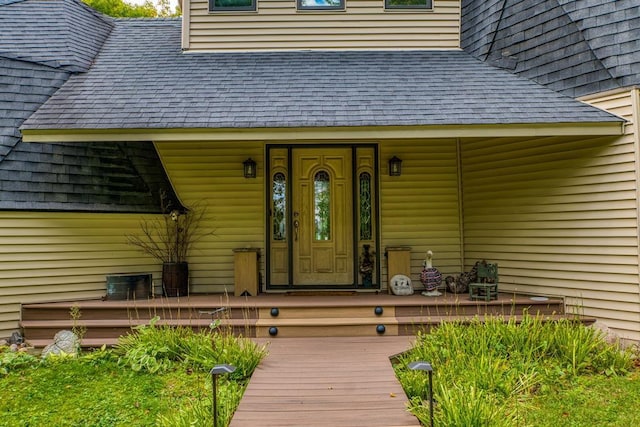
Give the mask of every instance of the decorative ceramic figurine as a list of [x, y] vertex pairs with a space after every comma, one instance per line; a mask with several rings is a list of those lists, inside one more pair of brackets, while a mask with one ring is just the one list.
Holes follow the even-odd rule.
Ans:
[[374, 264], [374, 259], [372, 253], [369, 252], [370, 248], [370, 245], [364, 243], [363, 248], [363, 253], [361, 257], [359, 269], [362, 279], [362, 285], [366, 288], [370, 288], [372, 285], [372, 279]]
[[438, 296], [442, 295], [437, 289], [442, 282], [442, 276], [437, 268], [433, 267], [432, 262], [433, 253], [430, 249], [427, 253], [425, 261], [423, 263], [423, 268], [420, 279], [422, 283], [425, 287], [425, 291], [422, 292], [422, 295], [427, 296]]

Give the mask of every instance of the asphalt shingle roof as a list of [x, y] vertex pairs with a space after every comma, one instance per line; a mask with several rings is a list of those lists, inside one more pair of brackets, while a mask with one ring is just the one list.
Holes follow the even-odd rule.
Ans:
[[[60, 5], [65, 4], [79, 13], [85, 13], [87, 7], [72, 0], [47, 1], [0, 0], [0, 46], [10, 46], [12, 55], [7, 57], [0, 53], [0, 210], [104, 211], [109, 212], [161, 212], [160, 194], [162, 190], [174, 207], [181, 207], [161, 165], [160, 160], [151, 142], [121, 143], [27, 143], [22, 140], [18, 127], [63, 84], [77, 65], [61, 66], [62, 62], [52, 60], [54, 51], [44, 59], [40, 53], [46, 53], [50, 39], [37, 37], [38, 32], [30, 35], [31, 41], [25, 42], [26, 35], [16, 38], [14, 45], [6, 41], [7, 34], [19, 34], [26, 28], [34, 28], [34, 24], [43, 18], [40, 8], [43, 3]], [[44, 36], [54, 33], [56, 25], [67, 28], [67, 17], [54, 15], [42, 23]], [[83, 41], [78, 49], [74, 49], [76, 41], [68, 47], [73, 51], [98, 52], [102, 41], [96, 38], [90, 46]], [[85, 56], [82, 62], [90, 63], [94, 56]], [[32, 15], [24, 12], [31, 7]]]
[[86, 71], [112, 28], [112, 19], [98, 13], [78, 0], [0, 0], [0, 57], [29, 61], [48, 65], [55, 68], [63, 68], [69, 71]]
[[350, 126], [570, 123], [620, 120], [614, 116], [559, 94], [537, 84], [486, 64], [461, 51], [318, 51], [223, 53], [183, 53], [181, 49], [181, 20], [161, 20], [116, 20], [113, 30], [89, 72], [74, 76], [25, 123], [24, 129], [123, 129], [305, 127]]
[[574, 97], [640, 84], [640, 5], [637, 0], [462, 0], [462, 47], [474, 56], [497, 66], [503, 67], [567, 95]]

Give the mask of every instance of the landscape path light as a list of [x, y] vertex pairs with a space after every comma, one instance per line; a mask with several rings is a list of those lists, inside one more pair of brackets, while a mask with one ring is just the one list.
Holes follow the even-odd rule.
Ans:
[[228, 364], [219, 364], [221, 365], [216, 365], [211, 369], [210, 373], [212, 377], [213, 411], [213, 426], [218, 427], [218, 420], [217, 397], [217, 380], [219, 375], [232, 373], [237, 369], [233, 366]]
[[430, 420], [430, 426], [432, 427], [434, 426], [433, 407], [433, 388], [432, 377], [433, 369], [431, 364], [427, 362], [423, 361], [415, 361], [408, 364], [408, 368], [412, 370], [424, 371], [428, 371], [429, 389], [429, 398]]

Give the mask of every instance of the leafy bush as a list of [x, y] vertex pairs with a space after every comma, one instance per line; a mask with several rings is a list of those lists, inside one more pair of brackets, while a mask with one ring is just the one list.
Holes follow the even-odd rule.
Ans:
[[172, 368], [175, 362], [185, 363], [192, 368], [202, 371], [209, 371], [214, 365], [224, 363], [233, 365], [237, 368], [231, 378], [235, 380], [243, 380], [250, 376], [266, 353], [265, 348], [257, 345], [252, 341], [234, 336], [228, 333], [217, 331], [207, 331], [195, 332], [190, 328], [184, 327], [156, 326], [160, 318], [156, 317], [149, 324], [138, 327], [132, 334], [120, 338], [116, 350], [123, 364], [129, 366], [135, 371], [164, 372]]
[[25, 352], [4, 351], [0, 350], [0, 376], [6, 375], [10, 372], [20, 370], [38, 363], [40, 359]]

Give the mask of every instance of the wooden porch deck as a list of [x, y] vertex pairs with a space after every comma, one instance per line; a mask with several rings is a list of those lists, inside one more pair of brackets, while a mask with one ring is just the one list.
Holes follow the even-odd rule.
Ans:
[[399, 427], [420, 426], [418, 420], [407, 411], [407, 398], [396, 378], [389, 358], [410, 348], [413, 337], [405, 336], [381, 336], [377, 337], [348, 337], [284, 338], [271, 340], [268, 348], [269, 354], [254, 373], [239, 407], [229, 427], [284, 427], [288, 426], [377, 427]]
[[[467, 294], [447, 294], [437, 297], [425, 297], [419, 294], [409, 296], [369, 293], [348, 293], [327, 294], [261, 294], [255, 297], [238, 297], [223, 295], [194, 295], [178, 298], [158, 297], [134, 300], [98, 300], [55, 302], [23, 305], [21, 326], [26, 339], [37, 347], [48, 345], [57, 331], [78, 326], [86, 327], [83, 345], [89, 347], [115, 344], [119, 336], [131, 332], [131, 327], [148, 323], [155, 315], [161, 318], [160, 324], [180, 325], [207, 329], [213, 319], [220, 319], [223, 325], [247, 337], [267, 338], [379, 336], [413, 335], [419, 330], [428, 330], [444, 321], [457, 321], [490, 315], [500, 315], [506, 318], [519, 317], [526, 312], [533, 315], [539, 314], [552, 318], [564, 315], [564, 301], [554, 297], [543, 301], [524, 295], [500, 293], [495, 301], [470, 301]], [[71, 319], [70, 309], [76, 306], [82, 316], [78, 319]], [[225, 310], [210, 315], [220, 307]]]

